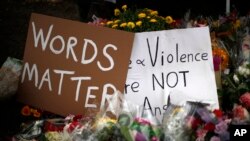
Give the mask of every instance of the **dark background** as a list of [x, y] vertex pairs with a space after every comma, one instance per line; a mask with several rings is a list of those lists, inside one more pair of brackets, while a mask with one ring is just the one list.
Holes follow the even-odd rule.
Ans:
[[[1, 40], [0, 49], [0, 66], [6, 60], [8, 56], [20, 59], [24, 58], [23, 57], [29, 21], [31, 13], [34, 12], [57, 17], [74, 20], [85, 22], [91, 21], [91, 16], [94, 14], [99, 17], [106, 18], [112, 18], [114, 8], [121, 8], [122, 4], [127, 4], [129, 8], [148, 8], [159, 11], [159, 15], [166, 16], [170, 15], [175, 19], [182, 18], [187, 11], [191, 10], [191, 17], [202, 16], [209, 16], [217, 18], [220, 15], [225, 15], [226, 4], [226, 0], [205, 0], [201, 1], [195, 0], [117, 0], [116, 4], [111, 3], [100, 0], [2, 0], [0, 6], [0, 42]], [[1, 136], [12, 135], [18, 131], [20, 124], [23, 120], [23, 118], [20, 114], [20, 110], [23, 104], [15, 102], [14, 98], [9, 98], [11, 99], [0, 100], [1, 113], [0, 118], [0, 140], [5, 140]], [[231, 10], [235, 9], [238, 10], [239, 14], [245, 16], [249, 11], [250, 7], [249, 2], [241, 0], [231, 0]]]

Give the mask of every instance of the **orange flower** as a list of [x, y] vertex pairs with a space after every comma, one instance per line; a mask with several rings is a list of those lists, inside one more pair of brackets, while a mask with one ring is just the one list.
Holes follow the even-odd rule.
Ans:
[[41, 113], [36, 110], [33, 111], [33, 116], [39, 118], [41, 115]]
[[27, 105], [23, 107], [21, 111], [21, 114], [25, 116], [30, 116], [31, 114], [31, 110], [29, 106]]
[[221, 70], [223, 71], [228, 67], [229, 59], [228, 53], [223, 49], [218, 47], [213, 47], [212, 50], [213, 56], [217, 56], [220, 57], [222, 62], [221, 63]]

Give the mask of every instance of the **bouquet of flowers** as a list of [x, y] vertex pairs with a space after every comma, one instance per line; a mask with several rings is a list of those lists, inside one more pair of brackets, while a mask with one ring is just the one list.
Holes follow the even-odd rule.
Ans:
[[135, 32], [154, 31], [163, 30], [176, 28], [180, 27], [180, 22], [175, 20], [170, 16], [165, 17], [158, 15], [158, 11], [146, 8], [142, 9], [138, 9], [134, 10], [130, 9], [127, 8], [127, 5], [123, 5], [120, 11], [117, 7], [114, 11], [114, 17], [113, 19], [106, 22], [106, 26], [115, 29], [123, 30], [131, 32]]

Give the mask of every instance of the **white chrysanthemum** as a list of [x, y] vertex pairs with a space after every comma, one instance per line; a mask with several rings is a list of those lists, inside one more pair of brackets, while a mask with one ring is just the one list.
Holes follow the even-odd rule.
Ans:
[[239, 79], [237, 75], [235, 73], [233, 77], [233, 78], [236, 83], [239, 83]]
[[240, 75], [244, 75], [244, 69], [241, 65], [238, 69], [238, 71]]

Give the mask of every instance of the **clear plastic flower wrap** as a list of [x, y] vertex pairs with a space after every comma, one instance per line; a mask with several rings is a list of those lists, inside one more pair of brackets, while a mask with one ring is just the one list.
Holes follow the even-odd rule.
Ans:
[[192, 132], [191, 123], [190, 117], [194, 117], [194, 115], [199, 107], [204, 107], [204, 105], [202, 103], [198, 102], [186, 101], [181, 103], [177, 105], [171, 103], [170, 96], [168, 98], [168, 106], [163, 116], [162, 126], [163, 132], [163, 140], [166, 141], [188, 141], [191, 139], [190, 136]]
[[19, 77], [21, 73], [22, 65], [22, 61], [15, 58], [9, 57], [7, 59], [2, 66], [0, 70], [0, 100], [7, 99], [5, 98], [10, 98], [12, 96], [16, 93], [18, 87]]
[[107, 104], [101, 110], [96, 119], [94, 126], [95, 134], [95, 138], [99, 141], [148, 141], [150, 140], [155, 141], [159, 141], [161, 136], [161, 127], [159, 123], [149, 110], [145, 110], [140, 106], [125, 100], [123, 94], [117, 92], [108, 100]]

